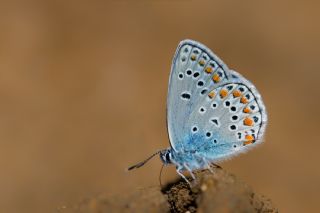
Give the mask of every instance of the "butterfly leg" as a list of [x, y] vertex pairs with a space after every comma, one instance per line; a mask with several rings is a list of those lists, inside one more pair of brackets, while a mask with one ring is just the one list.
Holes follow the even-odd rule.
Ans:
[[222, 167], [214, 163], [211, 163], [212, 166], [213, 164], [216, 168], [221, 169], [222, 169]]
[[191, 187], [191, 184], [187, 178], [183, 175], [182, 171], [182, 167], [180, 166], [178, 166], [176, 170], [177, 173], [187, 182], [190, 187]]
[[195, 156], [199, 164], [201, 169], [208, 169], [212, 174], [213, 172], [213, 171], [210, 166], [209, 162], [205, 159], [206, 158], [199, 155], [197, 155]]
[[209, 162], [204, 158], [202, 158], [202, 159], [206, 166], [205, 167], [213, 174], [214, 173], [211, 167]]
[[203, 160], [205, 163], [208, 170], [213, 174], [214, 173], [211, 167], [211, 165], [213, 165], [217, 168], [221, 169], [222, 168], [218, 165], [213, 163], [211, 163], [204, 158], [203, 159]]
[[189, 166], [185, 163], [182, 165], [187, 169], [191, 176], [194, 181], [196, 179], [195, 176]]

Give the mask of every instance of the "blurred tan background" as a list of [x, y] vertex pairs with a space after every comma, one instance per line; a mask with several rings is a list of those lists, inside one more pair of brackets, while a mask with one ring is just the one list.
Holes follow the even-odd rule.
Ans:
[[[124, 168], [143, 159], [156, 150], [168, 146], [166, 127], [166, 104], [167, 86], [172, 58], [179, 41], [186, 38], [195, 39], [207, 45], [225, 61], [229, 67], [237, 70], [253, 82], [262, 94], [269, 113], [269, 123], [265, 144], [248, 153], [221, 164], [227, 170], [235, 174], [263, 194], [271, 198], [281, 212], [315, 212], [319, 210], [320, 172], [319, 167], [320, 155], [319, 130], [320, 24], [320, 1], [221, 1], [170, 0], [73, 1], [0, 1], [0, 212], [53, 212], [60, 206], [73, 204], [102, 192], [111, 193], [125, 193], [136, 188], [158, 185], [158, 177], [161, 164], [157, 158], [143, 168], [131, 173], [125, 173]], [[166, 168], [162, 180], [167, 181], [177, 177], [173, 168]]]

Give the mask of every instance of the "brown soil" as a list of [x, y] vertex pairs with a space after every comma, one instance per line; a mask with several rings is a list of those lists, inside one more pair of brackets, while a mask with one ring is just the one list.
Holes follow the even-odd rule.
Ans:
[[270, 200], [256, 193], [246, 184], [233, 175], [228, 173], [222, 169], [215, 169], [213, 174], [208, 171], [203, 171], [196, 173], [196, 181], [191, 188], [185, 181], [181, 179], [169, 184], [160, 191], [160, 187], [153, 187], [137, 190], [125, 195], [109, 196], [101, 195], [91, 198], [71, 207], [63, 207], [59, 208], [59, 212], [66, 213], [84, 212], [93, 213], [116, 212], [180, 212], [189, 213], [198, 212], [202, 213], [209, 212], [257, 212], [261, 213], [274, 212], [278, 212]]

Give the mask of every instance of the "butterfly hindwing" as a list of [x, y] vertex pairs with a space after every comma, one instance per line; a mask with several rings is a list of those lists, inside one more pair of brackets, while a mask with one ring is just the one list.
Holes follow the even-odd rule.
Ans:
[[190, 127], [197, 127], [198, 131], [194, 133], [191, 129], [186, 140], [182, 143], [191, 143], [195, 145], [187, 146], [194, 150], [200, 155], [209, 160], [216, 160], [224, 159], [245, 151], [249, 148], [261, 142], [266, 122], [265, 111], [263, 107], [263, 103], [258, 99], [257, 92], [253, 92], [252, 88], [242, 82], [238, 82], [234, 83], [227, 83], [224, 85], [211, 90], [208, 96], [204, 98], [199, 102], [190, 116], [186, 125]]

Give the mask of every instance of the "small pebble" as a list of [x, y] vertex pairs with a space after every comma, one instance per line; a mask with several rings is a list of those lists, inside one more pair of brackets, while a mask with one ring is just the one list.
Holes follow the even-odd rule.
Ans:
[[206, 191], [207, 190], [207, 186], [208, 185], [205, 184], [201, 185], [201, 189], [202, 191]]

